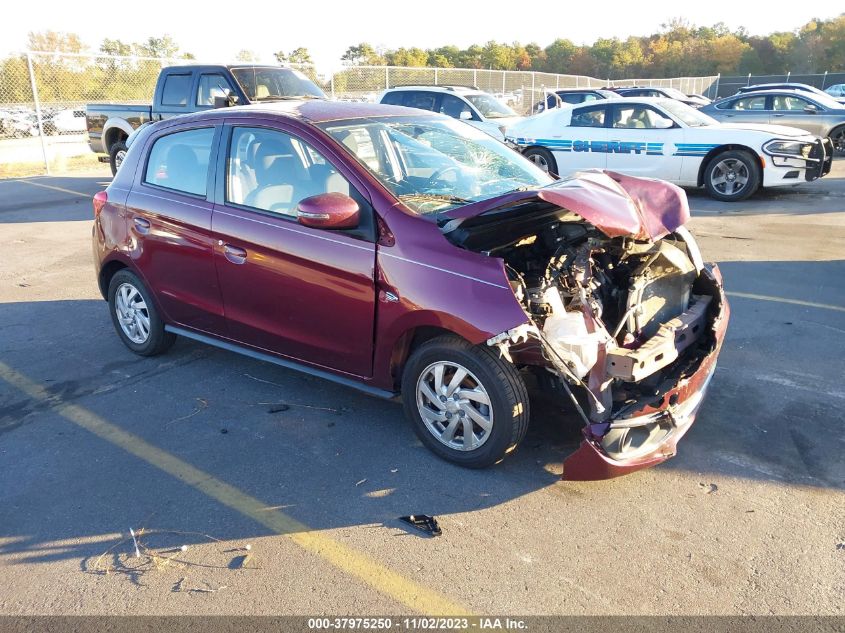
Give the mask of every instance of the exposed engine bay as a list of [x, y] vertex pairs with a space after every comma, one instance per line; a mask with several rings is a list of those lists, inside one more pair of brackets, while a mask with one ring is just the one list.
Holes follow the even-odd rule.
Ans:
[[538, 232], [483, 251], [488, 255], [503, 258], [512, 290], [530, 319], [522, 329], [488, 341], [518, 364], [523, 363], [532, 339], [539, 342], [546, 368], [567, 384], [585, 387], [590, 405], [589, 422], [603, 422], [655, 396], [671, 373], [674, 385], [685, 359], [708, 346], [708, 309], [713, 299], [705, 285], [697, 283], [703, 264], [695, 242], [683, 227], [657, 241], [620, 237], [611, 238], [580, 219], [547, 222]]

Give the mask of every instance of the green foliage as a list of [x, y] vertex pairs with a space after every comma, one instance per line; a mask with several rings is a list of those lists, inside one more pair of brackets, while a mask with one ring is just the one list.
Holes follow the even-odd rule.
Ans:
[[505, 70], [530, 70], [553, 73], [589, 75], [603, 78], [693, 76], [724, 74], [807, 72], [837, 71], [845, 68], [845, 14], [828, 20], [813, 20], [794, 32], [779, 32], [763, 37], [752, 36], [742, 27], [732, 31], [722, 22], [709, 26], [696, 26], [682, 19], [671, 20], [650, 36], [630, 37], [625, 40], [601, 38], [587, 46], [578, 46], [566, 39], [558, 39], [544, 48], [535, 43], [523, 45], [518, 42], [510, 44], [492, 41], [462, 49], [455, 46], [445, 46], [433, 49], [405, 48], [377, 53], [370, 44], [364, 43], [349, 48], [342, 59], [352, 65], [377, 65], [384, 62], [396, 66], [427, 66]]

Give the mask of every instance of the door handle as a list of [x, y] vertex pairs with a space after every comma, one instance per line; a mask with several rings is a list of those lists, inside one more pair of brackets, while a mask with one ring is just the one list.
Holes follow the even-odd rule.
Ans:
[[782, 114], [775, 114], [772, 116], [777, 117], [782, 117], [786, 115]]
[[138, 232], [142, 234], [146, 234], [150, 231], [151, 225], [149, 221], [142, 217], [134, 217], [133, 222]]
[[224, 255], [229, 262], [236, 264], [242, 264], [246, 262], [247, 256], [247, 252], [245, 249], [227, 244], [223, 244]]

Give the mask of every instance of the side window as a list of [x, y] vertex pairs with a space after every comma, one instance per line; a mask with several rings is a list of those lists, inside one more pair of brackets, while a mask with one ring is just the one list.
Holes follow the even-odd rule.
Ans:
[[208, 168], [214, 133], [214, 128], [204, 128], [170, 134], [156, 139], [150, 151], [144, 181], [147, 183], [186, 193], [205, 196], [207, 192]]
[[453, 95], [443, 93], [439, 112], [456, 119], [460, 119], [469, 120], [473, 118], [471, 107], [465, 101]]
[[592, 107], [573, 111], [571, 120], [570, 127], [605, 127], [606, 107]]
[[814, 105], [802, 98], [788, 95], [775, 95], [773, 99], [772, 109], [780, 111], [802, 111], [808, 106]]
[[734, 110], [746, 111], [751, 110], [765, 110], [766, 96], [755, 96], [753, 97], [746, 97], [740, 98], [730, 103], [728, 107]]
[[196, 99], [196, 106], [214, 106], [216, 97], [224, 97], [233, 90], [227, 79], [222, 74], [203, 74], [200, 76]]
[[404, 93], [401, 91], [397, 91], [393, 92], [389, 92], [384, 95], [381, 101], [382, 104], [393, 105], [403, 105], [403, 99]]
[[418, 91], [409, 91], [405, 93], [404, 106], [432, 111], [435, 111], [435, 101], [438, 93]]
[[614, 110], [614, 114], [612, 127], [619, 129], [665, 129], [673, 125], [672, 121], [651, 108], [639, 105], [635, 105], [627, 106], [617, 105]]
[[351, 195], [351, 187], [348, 181], [317, 151], [297, 138], [279, 131], [260, 128], [238, 127], [233, 129], [227, 165], [226, 202], [233, 203], [275, 213], [292, 219], [296, 218], [296, 207], [302, 199], [323, 193], [336, 192]]
[[596, 94], [588, 93], [583, 95], [583, 102], [589, 102], [599, 100], [599, 98]]
[[191, 81], [191, 74], [170, 74], [165, 78], [162, 93], [162, 105], [169, 106], [186, 106], [187, 104]]

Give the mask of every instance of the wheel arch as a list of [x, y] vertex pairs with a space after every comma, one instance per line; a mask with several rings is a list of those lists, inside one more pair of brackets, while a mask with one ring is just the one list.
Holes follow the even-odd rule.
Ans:
[[763, 160], [755, 150], [749, 146], [741, 144], [732, 143], [717, 146], [708, 152], [703, 158], [699, 167], [697, 181], [697, 186], [703, 186], [706, 167], [715, 156], [728, 151], [744, 151], [749, 153], [754, 156], [761, 171], [761, 184], [762, 182], [762, 172], [765, 167]]
[[102, 140], [103, 138], [103, 146], [105, 153], [109, 153], [113, 144], [127, 138], [133, 131], [131, 125], [123, 119], [117, 118], [112, 118], [107, 120], [103, 127]]
[[473, 343], [456, 331], [437, 325], [417, 325], [408, 328], [395, 340], [391, 348], [389, 364], [390, 379], [394, 390], [399, 393], [401, 389], [402, 377], [406, 363], [415, 350], [428, 341], [443, 335], [450, 335]]

